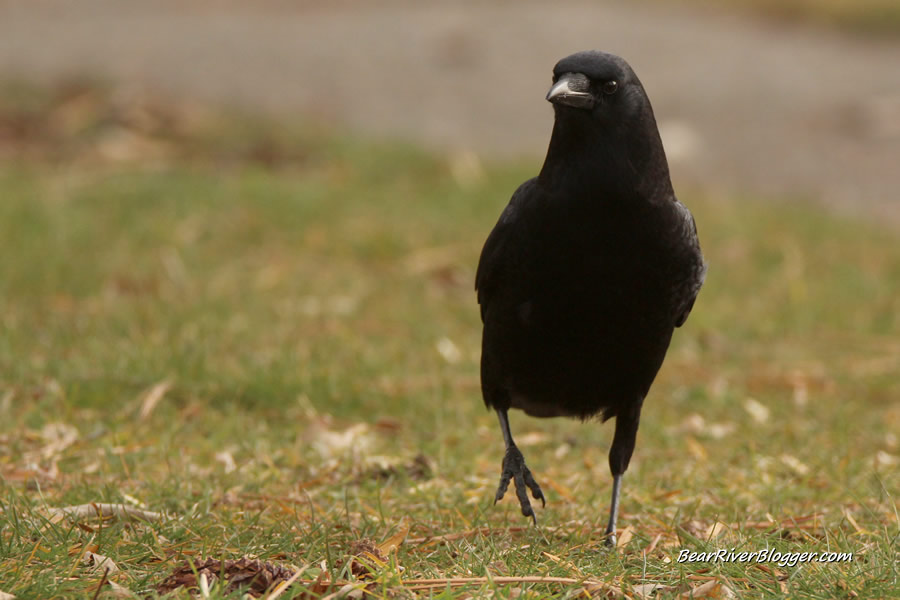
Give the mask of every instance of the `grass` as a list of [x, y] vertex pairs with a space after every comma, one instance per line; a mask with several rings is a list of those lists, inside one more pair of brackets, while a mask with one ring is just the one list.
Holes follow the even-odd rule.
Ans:
[[732, 0], [725, 2], [711, 2], [701, 0], [700, 4], [719, 10], [726, 8], [734, 8], [748, 13], [766, 16], [774, 19], [823, 25], [867, 35], [875, 35], [894, 38], [900, 30], [900, 5], [894, 0]]
[[[39, 134], [56, 153], [18, 152], [0, 170], [0, 590], [24, 598], [93, 598], [103, 575], [82, 561], [88, 551], [109, 557], [118, 567], [108, 578], [143, 598], [186, 560], [252, 558], [308, 569], [281, 597], [318, 597], [361, 575], [373, 597], [573, 597], [588, 589], [595, 597], [671, 598], [694, 591], [697, 597], [898, 598], [898, 510], [900, 440], [900, 246], [894, 233], [868, 225], [841, 221], [795, 202], [768, 203], [682, 191], [682, 199], [694, 210], [711, 269], [694, 312], [674, 343], [648, 399], [635, 458], [625, 480], [619, 549], [607, 552], [602, 541], [611, 482], [606, 461], [612, 426], [512, 416], [513, 430], [549, 501], [534, 529], [520, 515], [511, 496], [492, 507], [503, 447], [494, 416], [484, 411], [478, 386], [480, 324], [471, 283], [481, 244], [516, 184], [536, 171], [535, 164], [490, 165], [332, 136], [212, 128], [202, 140], [149, 135], [154, 161], [108, 159], [103, 120], [76, 127], [73, 146]], [[853, 552], [853, 561], [833, 564], [678, 563], [679, 552], [719, 549]], [[60, 517], [51, 509], [93, 502], [120, 503], [166, 514], [160, 521]], [[383, 546], [353, 563], [348, 557], [365, 537]], [[403, 591], [402, 581], [431, 579], [434, 588]], [[215, 584], [209, 598], [241, 597]], [[605, 582], [611, 588], [570, 582], [587, 579]]]

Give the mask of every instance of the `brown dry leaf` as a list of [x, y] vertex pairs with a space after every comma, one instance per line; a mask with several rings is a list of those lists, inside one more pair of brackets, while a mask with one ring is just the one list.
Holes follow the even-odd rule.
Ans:
[[376, 566], [380, 567], [388, 563], [388, 558], [371, 539], [364, 538], [351, 542], [349, 556], [346, 560], [338, 561], [336, 566], [338, 570], [342, 569], [349, 561], [349, 572], [356, 578], [367, 578], [373, 576], [372, 568]]
[[76, 442], [79, 436], [78, 430], [74, 426], [63, 423], [49, 423], [42, 428], [41, 432], [41, 436], [46, 443], [41, 449], [41, 455], [45, 461], [60, 454], [64, 450]]
[[691, 520], [681, 524], [679, 527], [694, 537], [700, 539], [704, 539], [707, 525], [697, 520]]
[[388, 434], [394, 434], [403, 429], [403, 424], [400, 420], [390, 417], [384, 417], [384, 416], [377, 419], [374, 424], [375, 428], [380, 432]]
[[235, 461], [231, 452], [227, 450], [223, 450], [214, 454], [214, 459], [222, 464], [225, 472], [227, 474], [234, 472], [237, 468]]
[[516, 444], [521, 447], [533, 446], [545, 443], [550, 439], [546, 433], [537, 431], [531, 431], [533, 432], [528, 432], [516, 437]]
[[704, 461], [708, 459], [708, 454], [704, 446], [693, 437], [691, 436], [686, 436], [685, 441], [688, 450], [692, 457], [700, 461]]
[[119, 569], [115, 562], [103, 555], [97, 554], [89, 550], [87, 550], [82, 558], [82, 563], [88, 566], [90, 571], [104, 572], [108, 570], [108, 574], [118, 573]]
[[303, 574], [310, 565], [306, 565], [298, 570], [287, 580], [277, 584], [270, 594], [268, 595], [266, 600], [275, 600], [285, 592]]
[[783, 463], [794, 471], [797, 475], [804, 476], [810, 473], [810, 468], [805, 464], [795, 457], [789, 454], [783, 454], [779, 457]]
[[404, 517], [401, 521], [396, 532], [376, 547], [382, 555], [386, 556], [397, 550], [407, 537], [411, 526], [411, 519], [408, 517]]
[[586, 584], [582, 590], [582, 594], [586, 595], [590, 598], [604, 598], [610, 600], [623, 598], [627, 598], [621, 588], [607, 583], [594, 581]]
[[618, 537], [616, 543], [616, 548], [622, 548], [626, 546], [631, 540], [634, 532], [633, 527], [629, 525], [624, 529]]
[[667, 591], [673, 589], [671, 586], [655, 583], [646, 583], [632, 586], [631, 590], [639, 599], [644, 600], [649, 598], [657, 592]]
[[706, 582], [678, 596], [678, 600], [688, 600], [704, 598], [727, 600], [732, 600], [737, 598], [734, 592], [726, 585], [714, 579]]
[[336, 431], [328, 429], [319, 424], [310, 429], [313, 448], [325, 459], [340, 458], [347, 455], [366, 455], [374, 443], [373, 437], [367, 424], [363, 423], [358, 423], [342, 431]]
[[708, 540], [714, 540], [722, 534], [730, 529], [728, 525], [718, 521], [706, 528], [705, 533], [704, 539]]
[[170, 389], [172, 385], [171, 380], [165, 380], [155, 384], [145, 393], [141, 403], [141, 407], [139, 413], [140, 420], [146, 420], [152, 413], [160, 401]]
[[227, 586], [225, 594], [229, 594], [239, 589], [254, 598], [258, 598], [279, 584], [288, 581], [295, 575], [294, 571], [285, 567], [244, 557], [240, 559], [222, 561], [215, 559], [198, 560], [192, 566], [189, 561], [177, 568], [155, 588], [158, 594], [163, 595], [183, 587], [192, 593], [200, 589], [198, 577], [204, 577], [210, 587], [218, 580], [220, 574], [224, 576]]
[[769, 408], [753, 398], [747, 398], [744, 403], [744, 407], [747, 412], [756, 423], [762, 424], [768, 421], [770, 413]]
[[16, 596], [13, 595], [2, 591], [0, 591], [0, 600], [15, 600]]
[[657, 533], [656, 535], [647, 547], [643, 551], [644, 554], [651, 554], [656, 548], [658, 544], [662, 538], [662, 533]]
[[136, 594], [127, 588], [121, 585], [111, 581], [106, 582], [110, 589], [107, 595], [111, 595], [114, 598], [121, 598], [119, 599], [129, 598], [133, 599], [138, 597]]

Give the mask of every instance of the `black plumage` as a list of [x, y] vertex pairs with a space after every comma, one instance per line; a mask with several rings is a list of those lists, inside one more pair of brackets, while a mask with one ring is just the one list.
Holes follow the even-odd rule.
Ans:
[[675, 198], [664, 151], [650, 103], [638, 78], [623, 58], [596, 51], [586, 51], [564, 58], [555, 66], [548, 100], [554, 104], [555, 120], [547, 155], [539, 175], [519, 186], [484, 245], [475, 279], [484, 327], [481, 366], [482, 389], [485, 405], [497, 411], [506, 445], [501, 481], [495, 499], [502, 498], [511, 479], [514, 483], [523, 515], [535, 518], [526, 490], [543, 503], [544, 499], [510, 433], [506, 411], [515, 407], [533, 416], [617, 419], [609, 460], [614, 482], [607, 541], [614, 544], [620, 482], [633, 452], [643, 401], [663, 361], [674, 329], [686, 322], [706, 272], [692, 213]]

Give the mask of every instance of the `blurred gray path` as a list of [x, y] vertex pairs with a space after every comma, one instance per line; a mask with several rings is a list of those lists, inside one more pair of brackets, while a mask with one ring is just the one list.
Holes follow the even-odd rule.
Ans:
[[77, 73], [98, 73], [123, 83], [158, 88], [173, 96], [243, 105], [275, 112], [311, 116], [374, 135], [408, 138], [438, 147], [493, 156], [543, 155], [553, 115], [544, 97], [556, 59], [582, 48], [600, 48], [623, 55], [635, 67], [654, 103], [676, 179], [750, 193], [807, 197], [843, 211], [900, 223], [900, 42], [847, 36], [838, 33], [640, 3], [606, 2], [469, 2], [396, 0], [391, 2], [184, 1], [91, 0], [0, 0], [0, 77], [15, 74], [42, 82]]

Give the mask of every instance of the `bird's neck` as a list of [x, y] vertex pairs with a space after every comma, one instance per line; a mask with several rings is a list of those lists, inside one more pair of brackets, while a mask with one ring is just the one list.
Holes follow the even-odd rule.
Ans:
[[654, 122], [638, 124], [646, 131], [634, 132], [601, 128], [558, 118], [555, 122], [546, 158], [538, 179], [546, 187], [583, 197], [583, 190], [590, 190], [592, 194], [607, 201], [619, 200], [631, 202], [644, 200], [650, 202], [670, 198], [674, 195], [664, 150]]

